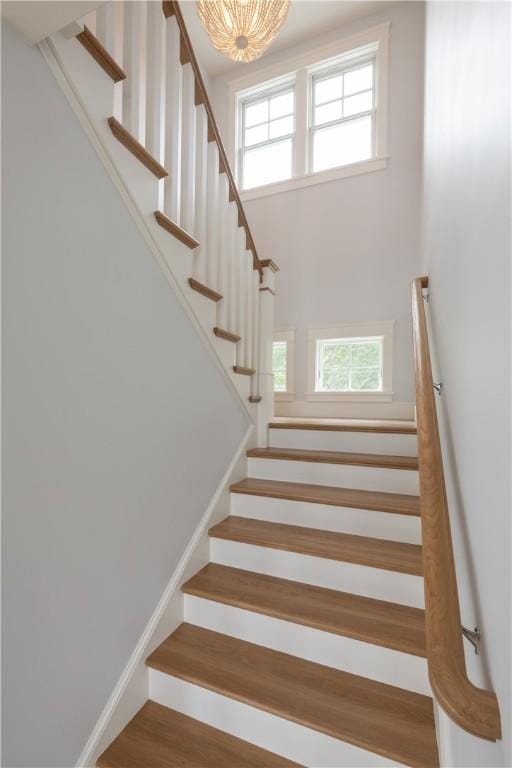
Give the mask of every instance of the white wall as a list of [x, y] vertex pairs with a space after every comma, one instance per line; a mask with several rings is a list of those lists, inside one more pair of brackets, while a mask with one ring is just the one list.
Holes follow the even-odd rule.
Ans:
[[[278, 275], [275, 319], [276, 329], [297, 328], [296, 379], [297, 398], [302, 399], [306, 390], [306, 328], [311, 327], [331, 327], [343, 323], [396, 319], [394, 378], [395, 401], [413, 402], [412, 355], [410, 316], [410, 280], [419, 274], [420, 177], [422, 136], [424, 17], [423, 2], [402, 2], [377, 15], [371, 16], [274, 55], [269, 55], [247, 67], [248, 73], [384, 21], [391, 21], [389, 88], [389, 163], [386, 170], [343, 179], [247, 202], [245, 206], [260, 257], [274, 259], [282, 269]], [[227, 83], [233, 76], [228, 73], [212, 80], [214, 106], [223, 134], [227, 138]], [[385, 406], [375, 406], [377, 414]]]
[[510, 656], [511, 648], [510, 623], [510, 465], [510, 70], [510, 5], [498, 3], [429, 2], [426, 19], [426, 81], [424, 258], [431, 285], [430, 314], [438, 361], [438, 375], [444, 385], [440, 408], [443, 448], [463, 622], [470, 627], [479, 624], [484, 640], [482, 654], [477, 658], [467, 645], [468, 668], [474, 682], [487, 684], [497, 692], [501, 713], [504, 741], [493, 744], [473, 737], [452, 724], [448, 732], [448, 748], [453, 756], [450, 765], [464, 767], [511, 766]]
[[181, 556], [245, 432], [248, 418], [191, 324], [38, 50], [26, 46], [6, 23], [2, 38], [3, 164], [3, 766], [74, 766], [78, 757]]

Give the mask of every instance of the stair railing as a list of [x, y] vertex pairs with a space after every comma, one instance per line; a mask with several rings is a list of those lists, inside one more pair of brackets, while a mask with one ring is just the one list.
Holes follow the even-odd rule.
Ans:
[[77, 37], [115, 82], [113, 116], [109, 122], [112, 132], [161, 179], [161, 210], [154, 213], [159, 224], [194, 251], [191, 286], [217, 303], [217, 331], [227, 332], [236, 344], [234, 372], [251, 375], [251, 402], [259, 402], [263, 390], [268, 395], [273, 389], [253, 373], [257, 371], [268, 379], [271, 372], [271, 338], [262, 340], [263, 314], [273, 312], [270, 299], [273, 295], [274, 263], [259, 261], [254, 242], [180, 7], [177, 1], [151, 2], [129, 1], [104, 3], [85, 19], [86, 27]]
[[501, 738], [500, 712], [495, 692], [475, 687], [467, 677], [456, 575], [435, 399], [423, 292], [428, 286], [428, 277], [414, 279], [412, 286], [412, 308], [420, 485], [427, 650], [429, 677], [434, 694], [441, 707], [452, 720], [468, 732], [485, 739], [494, 740]]

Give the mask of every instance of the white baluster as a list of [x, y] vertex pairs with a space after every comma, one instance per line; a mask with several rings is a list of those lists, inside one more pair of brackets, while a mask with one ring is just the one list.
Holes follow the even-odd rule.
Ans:
[[109, 54], [114, 58], [116, 53], [115, 47], [116, 17], [116, 2], [108, 2], [102, 4], [98, 9], [96, 13], [96, 37]]
[[165, 20], [161, 3], [151, 0], [148, 5], [147, 34], [147, 72], [146, 95], [146, 148], [159, 163], [163, 163], [164, 138], [164, 102], [165, 82], [164, 57], [165, 45]]
[[218, 228], [219, 204], [219, 152], [217, 144], [214, 140], [208, 143], [208, 174], [207, 197], [207, 248], [206, 271], [206, 279], [207, 285], [215, 290], [217, 289], [218, 265], [219, 232]]
[[228, 325], [228, 330], [234, 333], [238, 333], [238, 228], [238, 213], [236, 205], [230, 202], [229, 209], [228, 238], [228, 269], [227, 280], [229, 283]]
[[252, 356], [251, 367], [257, 371], [257, 375], [253, 377], [253, 389], [252, 394], [259, 394], [259, 328], [260, 294], [259, 289], [260, 285], [259, 278], [259, 271], [252, 269], [252, 276]]
[[245, 366], [245, 350], [247, 342], [246, 325], [246, 304], [247, 282], [246, 256], [245, 241], [245, 230], [239, 226], [237, 234], [237, 252], [238, 284], [237, 288], [238, 298], [238, 333], [241, 337], [240, 341], [237, 345], [237, 365], [241, 366]]
[[165, 160], [164, 165], [169, 174], [164, 183], [165, 212], [174, 222], [181, 224], [181, 135], [182, 89], [182, 66], [180, 62], [180, 31], [175, 17], [171, 16], [165, 23], [166, 35], [165, 47], [166, 51], [165, 128]]
[[196, 180], [195, 195], [195, 213], [194, 234], [199, 243], [194, 253], [194, 275], [199, 282], [209, 285], [206, 279], [207, 239], [206, 235], [207, 229], [207, 180], [209, 172], [208, 137], [208, 117], [204, 105], [197, 105], [196, 110], [196, 138], [195, 161], [195, 176]]
[[181, 185], [182, 207], [180, 224], [189, 234], [194, 234], [195, 181], [196, 116], [195, 97], [195, 78], [191, 64], [187, 63], [183, 67], [182, 128], [182, 152]]
[[218, 247], [218, 262], [217, 289], [223, 296], [223, 300], [217, 304], [218, 310], [217, 321], [220, 328], [228, 330], [229, 326], [228, 309], [231, 299], [229, 272], [230, 263], [229, 260], [229, 250], [230, 230], [232, 219], [231, 206], [235, 207], [235, 203], [228, 203], [229, 187], [227, 177], [225, 173], [219, 175], [219, 194], [218, 217], [219, 240]]
[[252, 324], [253, 318], [252, 314], [253, 292], [253, 267], [252, 252], [246, 250], [244, 256], [246, 280], [245, 301], [245, 315], [246, 341], [244, 353], [245, 367], [252, 368], [252, 356], [253, 334]]
[[123, 125], [139, 142], [144, 143], [145, 117], [144, 111], [145, 89], [144, 77], [145, 73], [145, 54], [146, 2], [139, 0], [135, 2], [131, 0], [124, 4], [124, 34], [123, 57], [123, 68], [127, 77], [123, 84]]

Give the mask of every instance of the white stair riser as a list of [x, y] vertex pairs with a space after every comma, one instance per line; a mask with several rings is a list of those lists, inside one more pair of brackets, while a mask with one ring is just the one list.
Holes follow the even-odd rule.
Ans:
[[149, 675], [149, 698], [157, 702], [260, 747], [312, 768], [393, 768], [397, 763], [385, 758], [264, 711], [188, 682], [170, 676], [150, 668]]
[[301, 625], [236, 607], [190, 595], [185, 595], [184, 620], [189, 623], [239, 639], [244, 640], [311, 661], [381, 682], [430, 696], [431, 692], [429, 684], [426, 659], [409, 654]]
[[268, 432], [269, 436], [269, 445], [273, 447], [354, 452], [391, 455], [417, 456], [417, 435], [375, 433], [284, 429], [270, 428]]
[[419, 491], [419, 472], [410, 470], [392, 469], [376, 467], [365, 467], [349, 465], [320, 463], [304, 461], [294, 461], [260, 458], [249, 458], [248, 463], [249, 477], [256, 478], [334, 486], [357, 489], [417, 495]]
[[362, 565], [335, 561], [324, 558], [219, 539], [210, 538], [210, 560], [215, 563], [342, 591], [420, 608], [424, 608], [423, 578], [418, 576], [394, 572]]
[[420, 517], [367, 510], [346, 508], [315, 503], [231, 493], [231, 514], [264, 521], [309, 527], [336, 532], [341, 532], [400, 542], [417, 544], [421, 544], [421, 521]]

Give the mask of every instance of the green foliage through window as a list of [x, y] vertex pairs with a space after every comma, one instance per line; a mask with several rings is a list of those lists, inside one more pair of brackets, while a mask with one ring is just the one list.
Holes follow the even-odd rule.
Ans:
[[317, 349], [316, 391], [326, 392], [382, 391], [382, 360], [383, 338], [367, 338], [365, 339], [339, 339], [317, 340]]
[[286, 366], [287, 358], [287, 341], [277, 341], [273, 343], [273, 362], [274, 384], [274, 391], [279, 392], [286, 392], [287, 388]]

